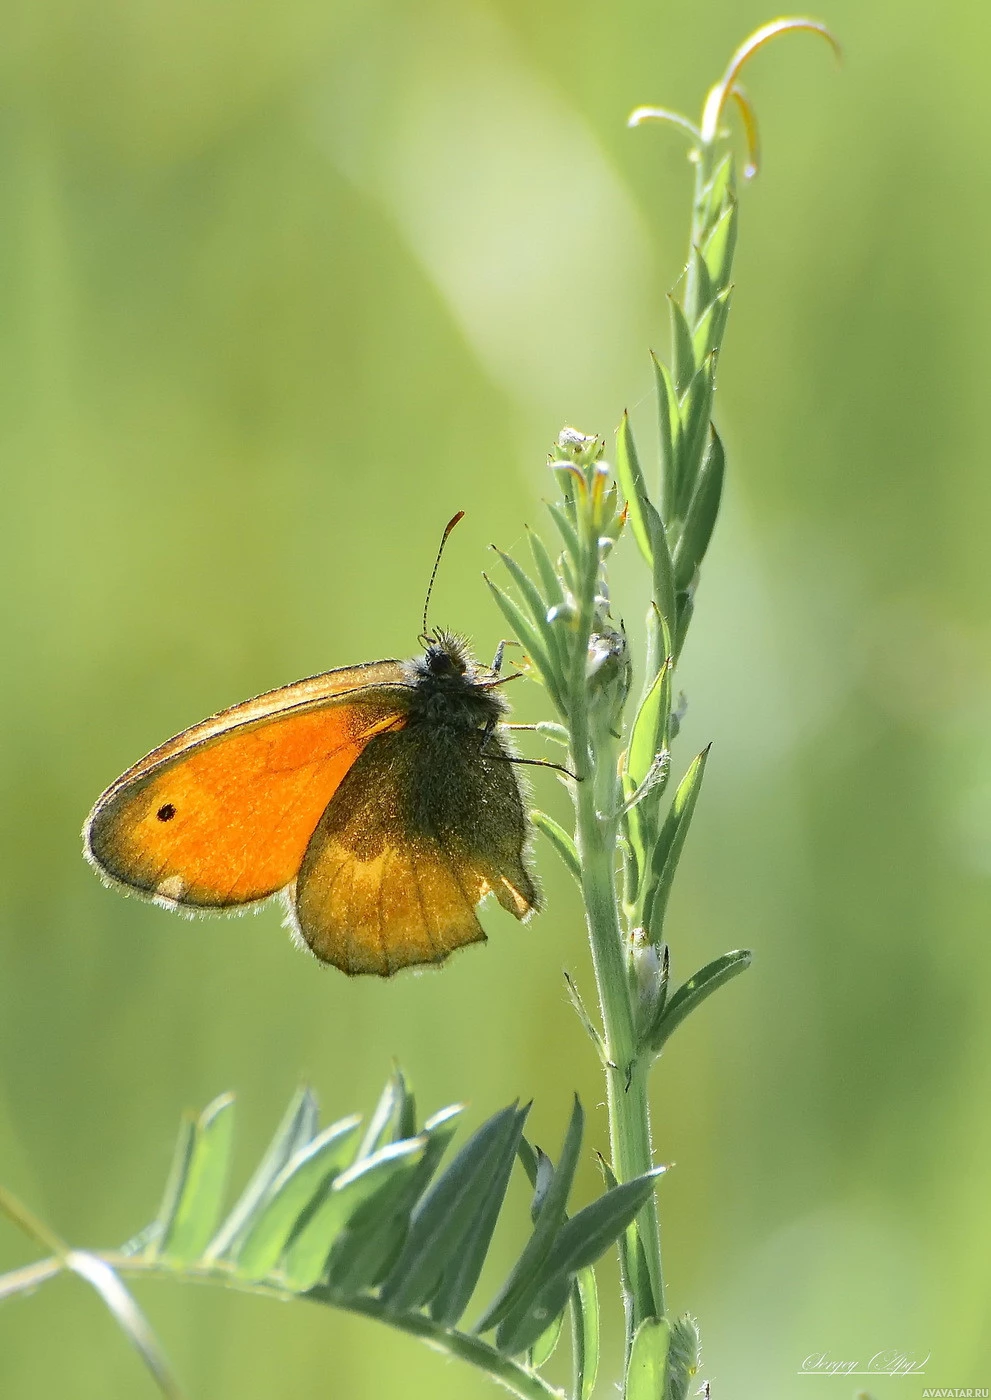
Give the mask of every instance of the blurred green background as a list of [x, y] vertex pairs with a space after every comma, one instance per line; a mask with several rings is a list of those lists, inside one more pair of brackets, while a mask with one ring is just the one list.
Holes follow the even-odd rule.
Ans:
[[[624, 129], [633, 105], [659, 101], [694, 115], [737, 41], [772, 14], [759, 3], [282, 0], [49, 0], [7, 5], [0, 34], [0, 246], [4, 569], [0, 1005], [0, 1178], [75, 1243], [116, 1245], [155, 1210], [179, 1113], [230, 1087], [239, 1093], [239, 1170], [247, 1171], [297, 1082], [312, 1081], [329, 1117], [369, 1107], [398, 1056], [427, 1110], [469, 1098], [473, 1123], [515, 1097], [535, 1097], [531, 1131], [556, 1152], [575, 1087], [590, 1110], [590, 1147], [606, 1144], [600, 1079], [562, 990], [562, 966], [591, 988], [578, 907], [552, 852], [538, 851], [550, 909], [529, 928], [489, 909], [490, 943], [429, 974], [353, 983], [293, 950], [274, 907], [242, 920], [186, 921], [104, 890], [80, 858], [78, 830], [97, 792], [148, 748], [210, 711], [305, 673], [414, 650], [423, 589], [441, 525], [464, 508], [435, 592], [434, 621], [466, 630], [488, 658], [503, 628], [479, 577], [490, 541], [517, 549], [551, 488], [544, 455], [562, 422], [608, 434], [628, 405], [646, 443], [653, 425], [648, 345], [666, 352], [665, 297], [684, 256], [691, 174], [676, 132]], [[932, 1355], [926, 1378], [878, 1380], [878, 1400], [921, 1395], [922, 1385], [991, 1386], [988, 943], [991, 808], [987, 268], [987, 17], [977, 6], [833, 2], [823, 15], [845, 42], [844, 68], [807, 35], [758, 56], [746, 78], [763, 123], [765, 170], [744, 196], [736, 295], [716, 405], [733, 472], [681, 677], [690, 705], [677, 767], [711, 738], [714, 752], [669, 924], [679, 978], [729, 947], [753, 946], [756, 965], [680, 1032], [654, 1075], [657, 1154], [678, 1166], [659, 1187], [672, 1303], [700, 1315], [713, 1397], [850, 1397], [853, 1381], [795, 1377], [808, 1354], [863, 1360], [887, 1348]], [[483, 1397], [484, 1379], [370, 1323], [318, 1310], [157, 1283], [139, 1294], [193, 1397]], [[65, 1280], [0, 1311], [0, 1394], [26, 1400], [152, 1397], [152, 1382], [85, 1286]], [[631, 542], [616, 558], [617, 609], [635, 630], [643, 593]], [[613, 1368], [620, 1331], [611, 1264], [602, 1274]], [[538, 687], [521, 683], [512, 696], [523, 717], [548, 715]], [[0, 1224], [0, 1264], [12, 1268], [33, 1251]], [[540, 774], [537, 800], [561, 815], [561, 786]]]

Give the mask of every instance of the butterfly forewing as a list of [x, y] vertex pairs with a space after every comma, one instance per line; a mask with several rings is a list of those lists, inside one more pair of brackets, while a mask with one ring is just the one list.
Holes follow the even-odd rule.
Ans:
[[86, 825], [86, 852], [104, 875], [164, 902], [194, 907], [231, 907], [262, 899], [292, 883], [314, 829], [342, 780], [374, 735], [403, 723], [410, 692], [401, 662], [389, 661], [337, 670], [287, 686], [234, 707], [178, 735], [125, 773], [98, 801]]

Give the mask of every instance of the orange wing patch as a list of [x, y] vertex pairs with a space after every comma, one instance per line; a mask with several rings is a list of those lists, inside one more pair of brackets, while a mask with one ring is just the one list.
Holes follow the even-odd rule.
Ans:
[[460, 869], [440, 845], [426, 838], [410, 838], [397, 831], [370, 859], [358, 859], [351, 844], [332, 834], [323, 839], [318, 831], [307, 855], [295, 889], [293, 914], [296, 929], [316, 956], [350, 974], [374, 973], [385, 977], [409, 965], [442, 962], [454, 949], [486, 938], [475, 914], [475, 906], [492, 887], [481, 872], [461, 864]]
[[85, 829], [87, 856], [109, 877], [167, 903], [200, 908], [236, 906], [262, 899], [293, 882], [312, 834], [334, 792], [372, 736], [403, 724], [408, 692], [400, 663], [389, 662], [343, 669], [288, 686], [224, 712], [174, 738], [129, 770], [98, 800]]
[[419, 725], [376, 736], [358, 759], [315, 828], [291, 894], [291, 913], [296, 931], [317, 956], [350, 974], [371, 973], [387, 976], [408, 965], [442, 962], [454, 949], [485, 938], [474, 908], [490, 891], [516, 918], [525, 919], [540, 899], [522, 860], [524, 818], [517, 785], [507, 765], [480, 757], [481, 734], [470, 731], [433, 740]]

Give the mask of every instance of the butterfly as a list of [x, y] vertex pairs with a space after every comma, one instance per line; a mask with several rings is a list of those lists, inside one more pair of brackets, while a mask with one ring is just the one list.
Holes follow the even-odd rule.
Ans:
[[[456, 948], [485, 939], [475, 908], [488, 893], [523, 921], [540, 905], [539, 891], [526, 863], [529, 828], [515, 757], [499, 729], [509, 708], [501, 687], [502, 644], [490, 669], [476, 663], [464, 639], [443, 629], [427, 634], [424, 608], [423, 654], [407, 661], [387, 660], [338, 669], [290, 684], [222, 711], [177, 735], [132, 766], [99, 797], [84, 827], [84, 853], [104, 878], [177, 911], [237, 910], [281, 893], [288, 904], [291, 930], [320, 959], [350, 974], [390, 975], [405, 966], [442, 962]], [[443, 543], [463, 512], [446, 529]]]

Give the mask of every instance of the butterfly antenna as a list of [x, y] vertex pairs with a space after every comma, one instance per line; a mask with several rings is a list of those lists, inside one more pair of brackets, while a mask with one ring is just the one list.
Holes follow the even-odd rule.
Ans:
[[455, 527], [464, 517], [465, 511], [459, 511], [447, 524], [444, 530], [430, 577], [428, 585], [424, 604], [421, 636], [426, 636], [428, 609], [434, 584], [443, 552], [449, 536]]

